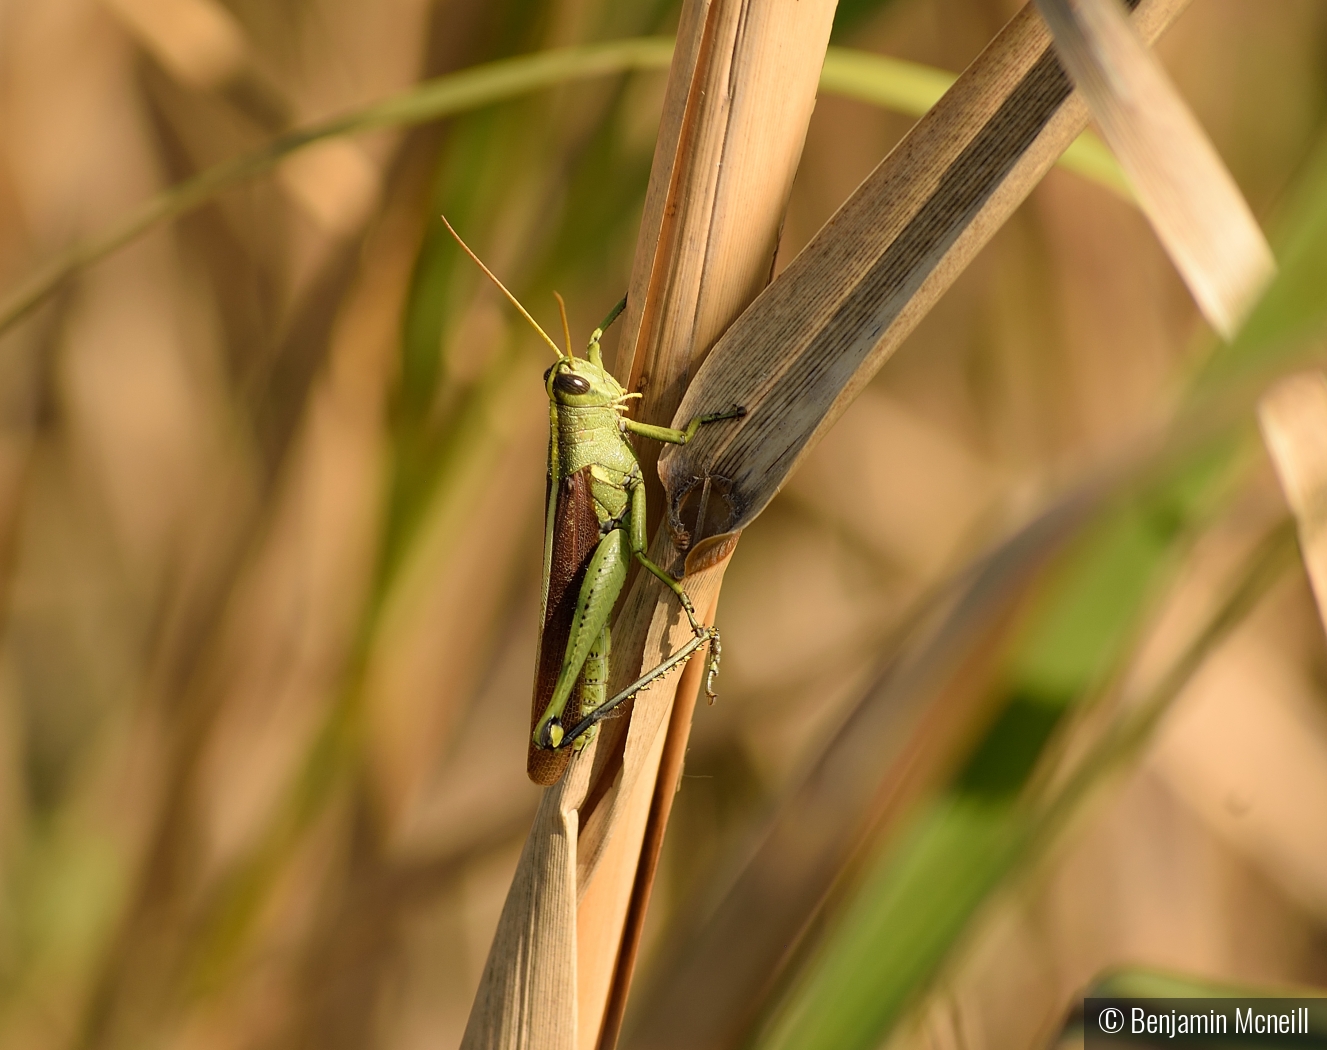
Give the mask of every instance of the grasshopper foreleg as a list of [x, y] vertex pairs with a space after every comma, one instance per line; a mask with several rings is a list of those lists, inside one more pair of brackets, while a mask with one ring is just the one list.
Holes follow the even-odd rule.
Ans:
[[622, 425], [625, 430], [638, 435], [670, 444], [686, 445], [703, 425], [746, 416], [745, 407], [735, 405], [723, 411], [699, 416], [691, 420], [684, 429], [678, 429], [642, 423], [629, 419], [624, 419]]

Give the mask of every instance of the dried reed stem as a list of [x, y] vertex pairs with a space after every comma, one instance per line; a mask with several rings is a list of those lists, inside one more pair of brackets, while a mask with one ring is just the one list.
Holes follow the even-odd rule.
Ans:
[[[631, 287], [617, 371], [645, 393], [640, 419], [667, 422], [708, 347], [769, 280], [780, 225], [810, 117], [834, 9], [832, 0], [804, 0], [794, 5], [736, 0], [692, 0], [684, 6]], [[566, 776], [545, 796], [501, 919], [463, 1043], [464, 1047], [591, 1047], [613, 1043], [630, 969], [617, 966], [627, 917], [644, 915], [636, 875], [676, 680], [653, 687], [636, 702], [634, 718], [605, 724], [597, 742], [573, 760]], [[685, 640], [675, 605], [653, 581], [638, 580], [614, 627], [614, 690]], [[716, 558], [687, 587], [698, 609], [713, 609], [727, 558]], [[676, 560], [661, 536], [652, 549], [669, 564]], [[614, 1022], [600, 1045], [601, 1019], [607, 1009]], [[647, 477], [653, 478], [652, 454], [642, 448]]]

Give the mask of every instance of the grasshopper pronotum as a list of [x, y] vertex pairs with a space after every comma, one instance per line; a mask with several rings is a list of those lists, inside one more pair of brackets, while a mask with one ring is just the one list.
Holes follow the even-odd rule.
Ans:
[[[573, 355], [564, 303], [558, 298], [567, 348], [565, 354], [447, 222], [453, 237], [558, 356], [543, 376], [551, 410], [540, 641], [534, 689], [532, 743], [527, 772], [536, 783], [555, 783], [565, 767], [565, 760], [549, 761], [549, 752], [587, 743], [594, 726], [618, 705], [680, 665], [708, 643], [709, 653], [705, 689], [712, 701], [721, 652], [719, 631], [700, 622], [679, 581], [647, 556], [645, 489], [640, 466], [626, 434], [685, 445], [702, 425], [745, 415], [740, 406], [693, 419], [681, 430], [635, 422], [625, 414], [632, 397], [603, 365], [599, 339], [625, 307], [625, 297], [591, 334], [584, 359]], [[694, 636], [664, 661], [611, 698], [606, 696], [610, 649], [609, 617], [624, 585], [632, 557], [657, 578], [678, 598]]]

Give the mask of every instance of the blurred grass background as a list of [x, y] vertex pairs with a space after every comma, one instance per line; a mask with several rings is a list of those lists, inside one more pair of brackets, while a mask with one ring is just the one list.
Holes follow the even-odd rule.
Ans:
[[[443, 210], [547, 326], [557, 287], [581, 339], [625, 288], [662, 97], [663, 73], [642, 73], [563, 87], [408, 132], [384, 131], [314, 147], [79, 275], [0, 345], [0, 542], [6, 597], [0, 647], [0, 1047], [443, 1047], [457, 1044], [537, 792], [523, 775], [538, 588], [546, 418], [542, 353], [454, 248], [437, 218]], [[1041, 1044], [1072, 994], [1108, 965], [1144, 963], [1237, 982], [1327, 983], [1327, 649], [1306, 581], [1291, 572], [1222, 643], [1135, 761], [1034, 868], [1003, 866], [1004, 844], [940, 820], [956, 798], [1032, 799], [1130, 689], [1147, 691], [1176, 640], [1285, 506], [1251, 427], [1232, 436], [1217, 463], [1118, 504], [1034, 583], [955, 725], [915, 734], [897, 764], [934, 752], [934, 771], [897, 812], [868, 826], [836, 883], [823, 928], [891, 881], [891, 859], [950, 830], [964, 850], [954, 883], [925, 883], [947, 925], [927, 948], [942, 977], [923, 1001], [921, 951], [884, 921], [878, 980], [921, 1009], [895, 1038], [1000, 1048]], [[1214, 345], [1140, 214], [1108, 190], [1055, 170], [861, 396], [741, 545], [719, 608], [726, 641], [720, 704], [699, 712], [653, 904], [627, 1046], [684, 1045], [687, 975], [712, 917], [779, 809], [869, 687], [934, 589], [1178, 404]], [[0, 287], [122, 215], [155, 191], [271, 138], [451, 70], [552, 46], [671, 32], [677, 5], [663, 0], [3, 0], [0, 10]], [[1163, 59], [1265, 224], [1289, 223], [1289, 189], [1308, 178], [1327, 103], [1327, 11], [1312, 0], [1197, 0], [1159, 46]], [[808, 138], [776, 265], [783, 266], [909, 126], [910, 118], [822, 96]], [[1004, 0], [843, 0], [834, 42], [958, 71], [1018, 7]], [[747, 1023], [778, 1042], [781, 999], [815, 984], [814, 935]], [[868, 1046], [899, 1013], [866, 1024]]]

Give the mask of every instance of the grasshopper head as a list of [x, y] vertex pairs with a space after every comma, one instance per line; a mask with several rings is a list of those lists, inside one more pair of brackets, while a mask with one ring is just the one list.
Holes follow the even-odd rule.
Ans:
[[[627, 400], [640, 395], [627, 395], [623, 388], [603, 364], [600, 342], [603, 332], [625, 309], [626, 301], [625, 296], [591, 334], [585, 357], [578, 359], [570, 351], [570, 340], [568, 336], [568, 354], [558, 354], [558, 361], [543, 374], [549, 399], [556, 404], [572, 407], [603, 407], [614, 406], [623, 411]], [[563, 325], [566, 330], [566, 315], [563, 309]]]
[[550, 399], [559, 405], [573, 407], [602, 407], [616, 405], [623, 401], [625, 391], [599, 360], [568, 357], [563, 357], [548, 369], [544, 376], [546, 389]]

